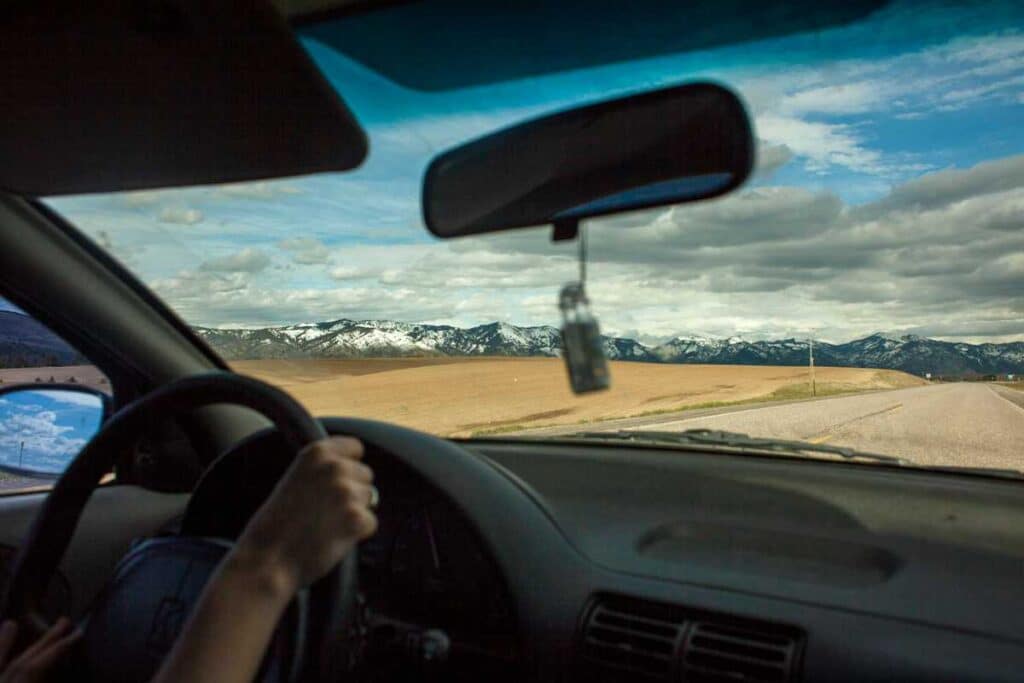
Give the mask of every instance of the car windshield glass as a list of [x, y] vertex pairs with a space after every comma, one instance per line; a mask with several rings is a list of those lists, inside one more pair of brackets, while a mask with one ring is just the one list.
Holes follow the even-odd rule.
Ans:
[[[358, 171], [244, 184], [57, 198], [44, 200], [138, 275], [236, 369], [284, 387], [317, 414], [368, 416], [451, 436], [554, 437], [581, 432], [710, 430], [846, 447], [932, 465], [1014, 467], [1024, 435], [1024, 297], [1024, 231], [1024, 10], [1018, 2], [971, 4], [896, 2], [844, 26], [443, 90], [413, 90], [333, 49], [316, 24], [300, 30], [304, 47], [367, 129], [370, 155]], [[753, 119], [759, 152], [754, 175], [742, 188], [721, 199], [587, 220], [589, 256], [587, 289], [611, 363], [612, 388], [580, 398], [571, 394], [560, 354], [558, 290], [578, 273], [574, 242], [552, 242], [549, 227], [439, 242], [424, 229], [419, 201], [423, 172], [432, 157], [462, 142], [537, 115], [607, 98], [700, 79], [721, 82], [741, 95]], [[373, 12], [331, 21], [384, 21]]]

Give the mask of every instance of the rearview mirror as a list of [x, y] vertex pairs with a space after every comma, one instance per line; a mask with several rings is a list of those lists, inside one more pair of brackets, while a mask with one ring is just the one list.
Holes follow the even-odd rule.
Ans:
[[755, 157], [750, 121], [741, 102], [731, 91], [712, 83], [696, 83], [631, 96], [561, 112], [516, 125], [455, 148], [434, 159], [426, 171], [422, 198], [425, 224], [433, 234], [445, 238], [551, 223], [573, 227], [582, 218], [713, 197], [734, 189], [749, 176]]
[[36, 478], [57, 478], [84, 446], [98, 431], [107, 413], [108, 397], [100, 392], [83, 386], [58, 384], [34, 384], [0, 388], [0, 472]]

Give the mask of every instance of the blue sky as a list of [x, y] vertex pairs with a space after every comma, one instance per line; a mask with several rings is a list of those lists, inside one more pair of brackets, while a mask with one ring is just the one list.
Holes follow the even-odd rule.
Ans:
[[102, 404], [97, 397], [76, 392], [28, 390], [11, 392], [0, 397], [0, 464], [53, 473], [60, 473], [91, 437], [97, 432], [102, 414]]
[[217, 326], [257, 326], [341, 318], [380, 318], [470, 325], [497, 319], [520, 324], [557, 323], [556, 290], [575, 273], [572, 245], [552, 245], [543, 229], [441, 243], [428, 235], [420, 222], [418, 200], [422, 172], [431, 157], [453, 145], [536, 114], [634, 91], [712, 77], [738, 90], [750, 109], [759, 141], [759, 171], [744, 189], [725, 199], [596, 220], [589, 227], [593, 260], [590, 294], [606, 330], [654, 341], [680, 334], [740, 335], [752, 338], [810, 335], [840, 341], [877, 331], [905, 331], [967, 341], [1024, 339], [1019, 290], [1024, 280], [1024, 242], [1019, 229], [1024, 212], [1024, 42], [1019, 11], [1011, 4], [960, 9], [954, 14], [921, 12], [921, 3], [897, 3], [865, 23], [831, 31], [447, 92], [410, 91], [307, 38], [306, 48], [370, 133], [371, 155], [358, 171], [242, 185], [54, 199], [51, 204], [122, 260], [192, 323]]

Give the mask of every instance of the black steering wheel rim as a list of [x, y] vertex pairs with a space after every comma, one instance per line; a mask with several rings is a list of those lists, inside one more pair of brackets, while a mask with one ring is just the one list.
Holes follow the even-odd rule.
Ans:
[[[43, 595], [73, 536], [82, 512], [103, 475], [113, 467], [113, 458], [138, 437], [138, 431], [154, 413], [165, 415], [179, 414], [213, 404], [231, 404], [247, 407], [268, 418], [296, 452], [306, 445], [327, 436], [322, 425], [288, 394], [259, 380], [227, 372], [213, 372], [172, 381], [122, 408], [105, 423], [101, 431], [84, 447], [57, 481], [44, 502], [18, 552], [3, 601], [3, 616], [17, 620], [33, 631], [43, 631], [48, 625], [40, 609]], [[339, 565], [310, 588], [310, 609], [324, 613], [310, 621], [326, 624], [332, 620], [324, 615], [342, 604], [353, 604], [355, 600], [357, 559], [354, 548]], [[309, 632], [305, 642], [303, 679], [316, 679], [325, 634]]]

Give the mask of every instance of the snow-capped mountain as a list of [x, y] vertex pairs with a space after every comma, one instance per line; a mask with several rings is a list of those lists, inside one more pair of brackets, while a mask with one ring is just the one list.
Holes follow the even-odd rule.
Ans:
[[339, 358], [422, 356], [429, 355], [454, 356], [495, 355], [514, 356], [556, 356], [561, 345], [559, 330], [550, 326], [520, 327], [498, 322], [467, 328], [377, 320], [360, 321], [341, 319], [336, 321], [254, 329], [231, 329], [195, 328], [198, 333], [227, 358], [302, 358], [306, 357]]
[[[227, 359], [400, 357], [407, 356], [558, 356], [561, 350], [560, 330], [551, 326], [522, 327], [498, 322], [467, 328], [388, 321], [340, 319], [336, 321], [254, 329], [195, 328], [200, 335]], [[980, 345], [933, 340], [912, 335], [899, 336], [877, 334], [842, 344], [815, 343], [815, 360], [817, 365], [890, 368], [921, 374], [949, 375], [968, 373], [1024, 373], [1024, 342]], [[610, 359], [654, 362], [773, 365], [803, 365], [807, 363], [807, 341], [794, 339], [748, 341], [737, 337], [719, 338], [691, 335], [678, 337], [657, 346], [647, 346], [628, 338], [604, 337], [604, 350]]]
[[795, 365], [807, 364], [808, 359], [808, 342], [791, 339], [772, 341], [747, 341], [737, 337], [723, 339], [695, 336], [686, 336], [675, 338], [655, 348], [654, 353], [658, 359], [667, 362], [709, 363], [718, 364]]
[[893, 367], [917, 374], [932, 373], [957, 375], [972, 372], [984, 374], [997, 373], [1024, 373], [1024, 342], [972, 344], [934, 340], [914, 335], [907, 335], [896, 338], [881, 334], [831, 347], [838, 359], [857, 358], [867, 367]]
[[[815, 363], [822, 366], [874, 367], [904, 370], [915, 374], [960, 375], [967, 373], [1024, 373], [1024, 342], [974, 344], [940, 341], [912, 335], [897, 336], [881, 334], [874, 334], [864, 338], [840, 344], [816, 342], [814, 346]], [[738, 338], [720, 339], [693, 337], [679, 337], [657, 347], [652, 351], [662, 361], [680, 363], [745, 364], [768, 365], [805, 365], [808, 361], [808, 345], [806, 340], [789, 339], [765, 341], [746, 341]]]
[[[298, 358], [312, 357], [329, 358], [392, 357], [437, 355], [444, 356], [528, 356], [552, 357], [560, 355], [561, 335], [557, 328], [550, 326], [523, 327], [498, 322], [467, 328], [377, 320], [360, 321], [341, 319], [335, 321], [253, 329], [224, 329], [197, 327], [196, 332], [228, 359]], [[657, 359], [649, 348], [634, 340], [607, 336], [603, 338], [606, 356], [613, 359], [652, 361]]]

